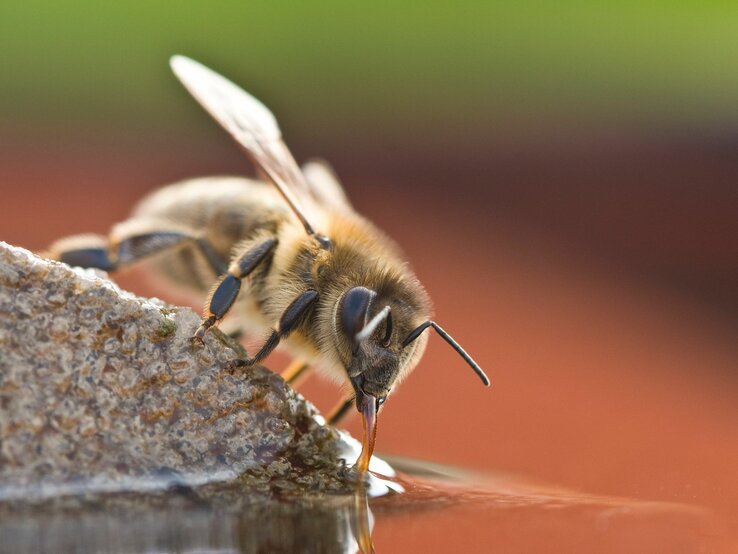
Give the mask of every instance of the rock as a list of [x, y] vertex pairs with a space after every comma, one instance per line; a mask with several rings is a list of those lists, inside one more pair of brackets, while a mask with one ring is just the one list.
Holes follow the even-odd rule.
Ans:
[[350, 486], [345, 477], [346, 462], [338, 455], [348, 447], [337, 431], [324, 425], [313, 407], [270, 371], [260, 366], [232, 374], [222, 368], [227, 361], [247, 355], [240, 346], [217, 330], [207, 334], [204, 347], [193, 347], [190, 340], [201, 318], [190, 309], [170, 307], [158, 300], [140, 298], [122, 290], [95, 271], [76, 268], [38, 258], [26, 251], [0, 242], [0, 500], [35, 499], [92, 491], [151, 490], [176, 484], [189, 486], [236, 480], [253, 491], [345, 491]]

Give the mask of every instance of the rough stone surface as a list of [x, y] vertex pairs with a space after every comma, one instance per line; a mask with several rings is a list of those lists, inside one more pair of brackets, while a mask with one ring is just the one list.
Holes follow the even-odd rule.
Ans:
[[192, 485], [237, 479], [255, 489], [345, 491], [345, 464], [337, 454], [346, 446], [335, 430], [316, 422], [314, 408], [292, 390], [277, 376], [261, 366], [231, 375], [222, 368], [229, 359], [246, 356], [240, 346], [217, 331], [207, 334], [204, 347], [193, 347], [189, 340], [199, 323], [199, 316], [186, 308], [172, 308], [155, 299], [142, 299], [124, 291], [97, 273], [43, 260], [24, 250], [0, 243], [0, 500], [38, 498], [84, 491], [143, 490], [173, 483]]

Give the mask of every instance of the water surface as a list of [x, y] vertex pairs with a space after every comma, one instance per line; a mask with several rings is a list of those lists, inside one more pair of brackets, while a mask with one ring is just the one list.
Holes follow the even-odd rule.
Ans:
[[282, 552], [409, 552], [413, 551], [514, 552], [696, 552], [728, 549], [731, 541], [718, 519], [703, 508], [678, 503], [652, 502], [587, 494], [530, 483], [514, 476], [496, 475], [481, 476], [461, 470], [402, 459], [393, 459], [393, 465], [401, 470], [384, 489], [378, 477], [370, 489], [358, 485], [355, 495], [329, 496], [316, 493], [290, 496], [249, 493], [234, 483], [192, 489], [178, 485], [163, 493], [128, 493], [60, 498], [37, 506], [15, 507], [0, 518], [0, 552], [25, 553], [119, 552], [138, 553], [167, 552], [269, 553]]

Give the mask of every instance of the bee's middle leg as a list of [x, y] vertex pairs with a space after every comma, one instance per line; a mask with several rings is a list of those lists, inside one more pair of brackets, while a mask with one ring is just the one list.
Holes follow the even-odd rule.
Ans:
[[231, 263], [225, 275], [211, 293], [207, 302], [203, 320], [192, 339], [201, 343], [206, 331], [223, 318], [231, 308], [239, 293], [242, 281], [271, 254], [278, 243], [277, 238], [269, 238], [250, 249]]

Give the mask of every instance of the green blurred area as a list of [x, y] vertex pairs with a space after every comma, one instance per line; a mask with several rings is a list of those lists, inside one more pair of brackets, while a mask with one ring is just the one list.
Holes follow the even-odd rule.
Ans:
[[738, 117], [738, 2], [523, 2], [447, 2], [358, 3], [338, 2], [106, 2], [48, 1], [4, 2], [0, 8], [0, 112], [4, 123], [74, 125], [127, 123], [138, 126], [179, 126], [193, 108], [166, 67], [172, 53], [188, 54], [225, 74], [262, 99], [291, 126], [302, 128], [317, 124], [351, 134], [353, 124], [367, 129], [444, 128], [450, 133], [547, 120], [565, 120], [724, 124]]

